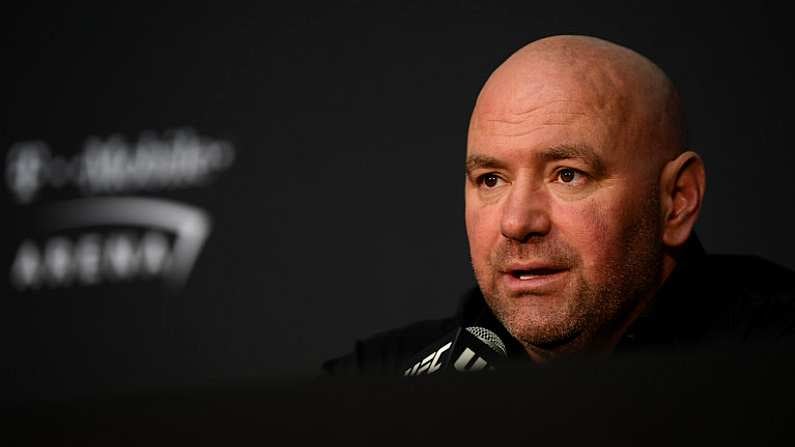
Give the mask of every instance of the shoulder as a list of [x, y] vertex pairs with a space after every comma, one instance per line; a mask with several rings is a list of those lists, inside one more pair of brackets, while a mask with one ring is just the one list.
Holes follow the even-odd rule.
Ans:
[[707, 261], [709, 276], [713, 284], [717, 285], [719, 290], [741, 297], [741, 301], [749, 304], [753, 303], [786, 306], [795, 300], [795, 271], [783, 266], [757, 256], [747, 255], [708, 255]]
[[724, 323], [731, 323], [739, 332], [743, 341], [761, 341], [765, 342], [783, 340], [787, 341], [795, 337], [795, 271], [757, 256], [747, 255], [708, 255], [709, 274], [719, 294], [725, 301]]
[[328, 360], [321, 365], [325, 373], [332, 375], [363, 374], [384, 375], [394, 375], [414, 354], [453, 330], [459, 325], [458, 317], [449, 318], [420, 321], [398, 328], [380, 332], [356, 341], [352, 352], [344, 356]]
[[326, 375], [361, 375], [393, 375], [400, 371], [420, 351], [459, 328], [465, 322], [469, 323], [477, 321], [488, 309], [478, 288], [474, 285], [459, 297], [458, 307], [454, 314], [447, 318], [423, 320], [398, 328], [376, 333], [368, 337], [360, 339], [355, 342], [353, 351], [346, 355], [325, 361], [321, 366]]
[[723, 278], [725, 281], [733, 283], [752, 293], [761, 293], [774, 294], [781, 291], [792, 291], [795, 277], [795, 271], [784, 266], [754, 255], [711, 254], [707, 256], [710, 271], [715, 276]]

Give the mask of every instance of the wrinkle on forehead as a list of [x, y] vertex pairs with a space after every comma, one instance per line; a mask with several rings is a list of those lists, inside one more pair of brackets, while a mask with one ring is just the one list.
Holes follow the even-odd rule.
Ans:
[[[523, 126], [523, 124], [527, 124], [525, 120], [515, 120], [494, 118], [484, 120], [480, 123], [479, 127], [483, 129], [488, 128], [488, 132], [493, 136], [506, 137], [523, 137], [543, 129], [542, 127], [534, 126]], [[571, 124], [578, 119], [588, 115], [583, 113], [561, 113], [559, 114], [547, 114], [540, 123], [544, 126], [566, 126]]]
[[577, 111], [572, 107], [576, 105], [576, 101], [566, 99], [548, 100], [544, 105], [526, 105], [525, 109], [521, 108], [522, 104], [518, 101], [509, 101], [504, 104], [511, 106], [514, 103], [519, 106], [517, 110], [509, 110], [507, 115], [503, 113], [497, 112], [489, 115], [484, 112], [484, 121], [506, 124], [522, 124], [526, 122], [528, 116], [544, 108], [560, 106], [572, 106], [567, 109], [563, 107], [555, 114], [563, 115], [584, 116], [586, 113]]

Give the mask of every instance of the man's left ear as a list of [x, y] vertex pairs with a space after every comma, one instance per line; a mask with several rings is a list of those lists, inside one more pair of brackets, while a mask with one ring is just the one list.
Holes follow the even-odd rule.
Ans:
[[699, 215], [706, 185], [705, 170], [701, 157], [693, 151], [686, 151], [673, 160], [667, 163], [663, 169], [660, 180], [661, 184], [661, 209], [663, 221], [662, 234], [663, 243], [670, 247], [678, 247], [685, 243], [690, 235]]

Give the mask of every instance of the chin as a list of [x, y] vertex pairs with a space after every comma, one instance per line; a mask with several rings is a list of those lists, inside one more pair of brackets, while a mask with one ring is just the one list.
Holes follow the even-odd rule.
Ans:
[[504, 295], [495, 302], [487, 299], [492, 310], [511, 335], [526, 346], [531, 345], [541, 347], [548, 345], [558, 345], [576, 338], [580, 332], [580, 319], [573, 305], [569, 296], [557, 295], [525, 295], [514, 297]]
[[540, 321], [518, 321], [507, 322], [506, 329], [518, 340], [525, 346], [531, 345], [541, 348], [562, 345], [576, 338], [580, 332], [576, 324], [572, 321], [560, 321], [547, 319]]

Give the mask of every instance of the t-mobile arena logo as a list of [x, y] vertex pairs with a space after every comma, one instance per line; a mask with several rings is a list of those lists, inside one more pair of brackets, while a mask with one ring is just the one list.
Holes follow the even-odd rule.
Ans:
[[39, 217], [48, 238], [40, 243], [33, 238], [24, 240], [19, 246], [11, 271], [11, 283], [19, 290], [34, 290], [44, 287], [54, 288], [72, 285], [88, 285], [104, 282], [113, 282], [150, 277], [162, 277], [170, 287], [180, 288], [188, 276], [210, 230], [211, 223], [208, 215], [197, 208], [165, 200], [135, 197], [105, 197], [80, 199], [54, 204], [44, 209]]

